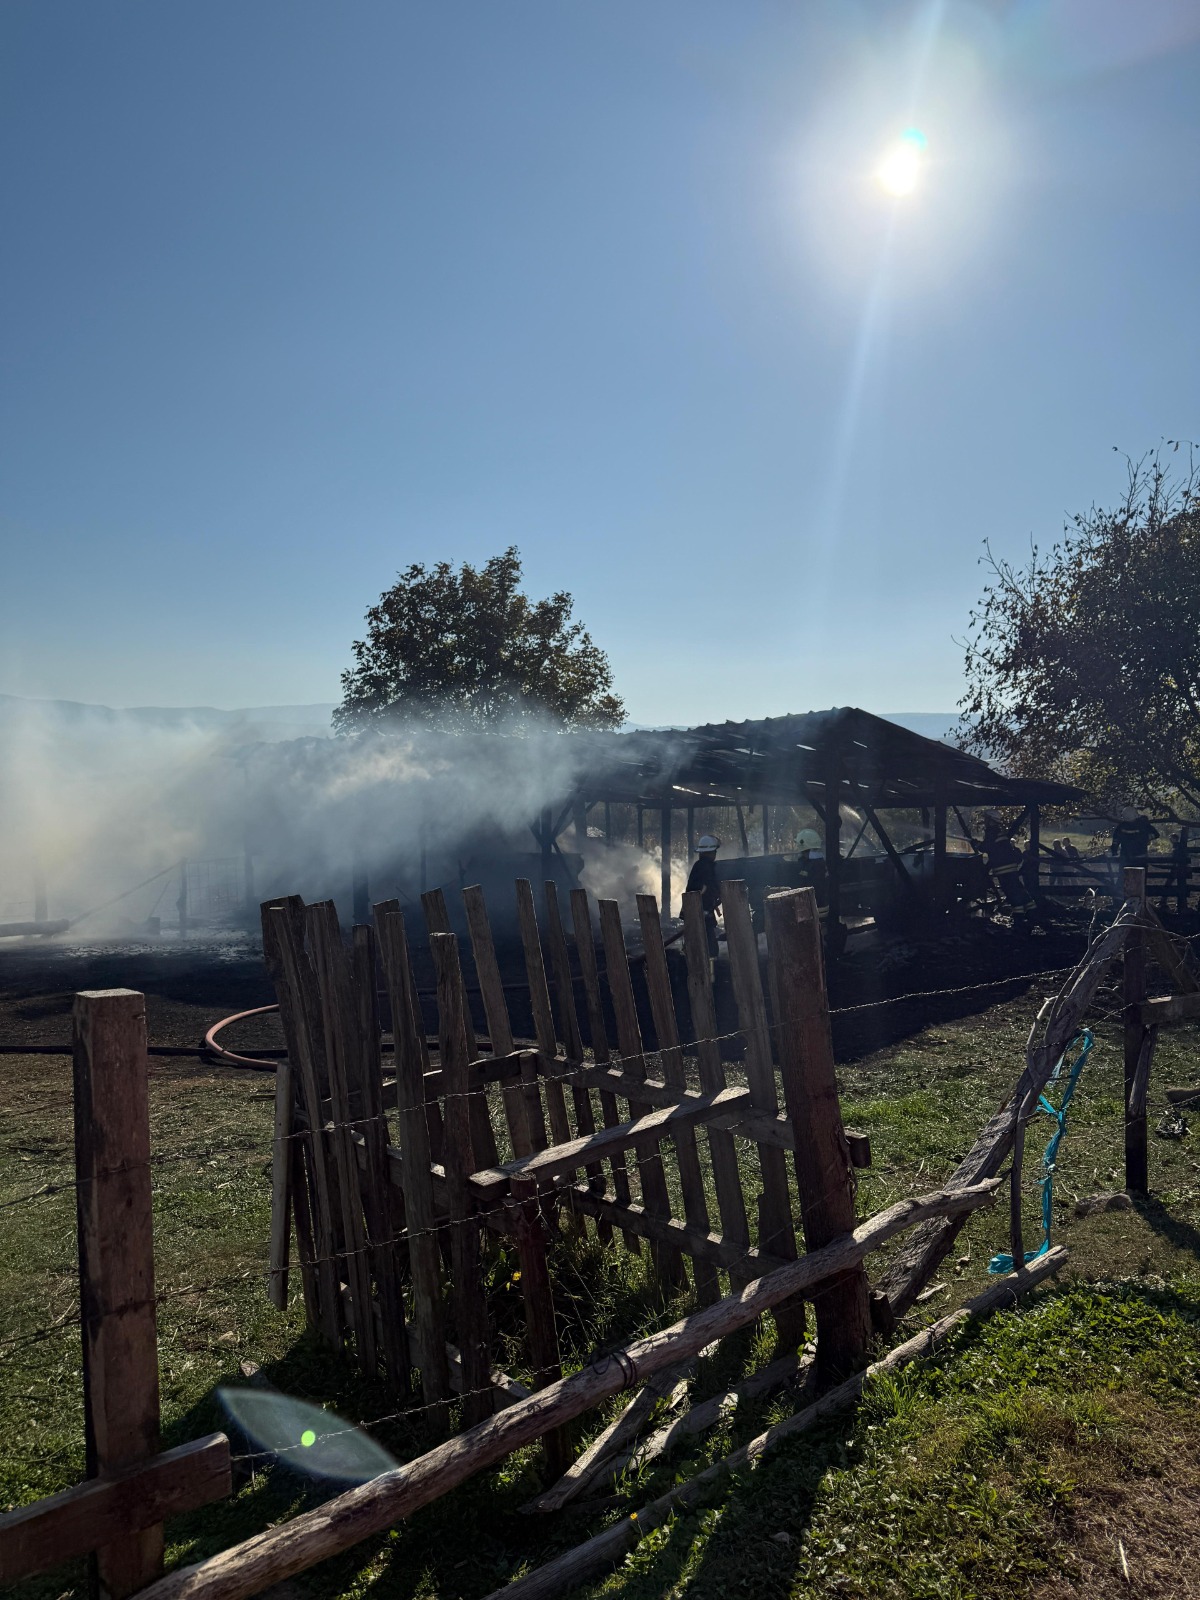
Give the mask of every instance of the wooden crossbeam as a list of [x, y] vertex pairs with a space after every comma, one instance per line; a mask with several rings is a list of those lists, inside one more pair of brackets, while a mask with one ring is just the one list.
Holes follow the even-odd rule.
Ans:
[[710, 1117], [736, 1111], [749, 1104], [749, 1090], [733, 1088], [708, 1097], [672, 1091], [676, 1101], [626, 1123], [602, 1129], [494, 1168], [477, 1170], [470, 1179], [475, 1193], [488, 1201], [506, 1194], [511, 1179], [528, 1178], [543, 1185], [560, 1181], [583, 1166], [593, 1164], [619, 1150], [628, 1150], [647, 1138], [658, 1139], [684, 1127], [706, 1122]]
[[226, 1497], [231, 1491], [230, 1449], [227, 1437], [219, 1432], [185, 1444], [130, 1467], [87, 1480], [67, 1490], [0, 1516], [0, 1584], [6, 1585], [40, 1573], [162, 1523], [164, 1519]]

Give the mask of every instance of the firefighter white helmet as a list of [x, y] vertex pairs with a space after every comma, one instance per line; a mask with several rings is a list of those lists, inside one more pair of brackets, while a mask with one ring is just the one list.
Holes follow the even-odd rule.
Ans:
[[796, 841], [796, 847], [799, 854], [823, 849], [823, 841], [820, 834], [813, 828], [805, 828], [799, 831]]
[[709, 834], [705, 834], [700, 837], [697, 844], [698, 851], [701, 853], [709, 853], [714, 852], [719, 849], [721, 842], [719, 838]]

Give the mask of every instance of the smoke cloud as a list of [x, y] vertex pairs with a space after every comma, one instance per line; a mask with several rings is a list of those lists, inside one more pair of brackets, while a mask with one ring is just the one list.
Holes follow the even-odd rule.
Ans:
[[[427, 886], [506, 879], [541, 876], [540, 848], [530, 828], [545, 806], [560, 812], [576, 788], [589, 752], [579, 741], [548, 729], [507, 736], [457, 738], [414, 727], [383, 735], [281, 739], [250, 714], [131, 712], [7, 699], [0, 706], [0, 922], [26, 920], [39, 908], [39, 879], [48, 916], [76, 920], [79, 938], [131, 932], [153, 915], [175, 922], [181, 862], [189, 861], [194, 917], [232, 898], [251, 861], [251, 903], [279, 892], [334, 899], [348, 917], [353, 875], [366, 873], [372, 897], [416, 898], [423, 878]], [[582, 846], [583, 882], [595, 893], [629, 901], [636, 892], [659, 890], [658, 860], [628, 844], [612, 848], [594, 835]], [[569, 832], [561, 842], [568, 855], [577, 849]]]

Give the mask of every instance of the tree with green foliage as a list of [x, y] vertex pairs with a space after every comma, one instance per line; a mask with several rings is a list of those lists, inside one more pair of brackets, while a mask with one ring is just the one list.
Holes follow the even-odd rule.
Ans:
[[1103, 803], [1131, 802], [1195, 816], [1200, 810], [1200, 477], [1193, 452], [1183, 473], [1173, 471], [1179, 445], [1168, 440], [1169, 451], [1129, 461], [1125, 495], [1113, 509], [1093, 509], [1070, 520], [1061, 540], [1044, 553], [1034, 546], [1027, 565], [1020, 569], [986, 551], [990, 580], [972, 617], [966, 653], [967, 692], [960, 704], [966, 743], [1014, 773], [1078, 783]]
[[366, 613], [367, 638], [353, 642], [354, 666], [342, 674], [343, 701], [332, 716], [336, 732], [353, 732], [372, 726], [414, 722], [449, 731], [519, 726], [523, 720], [563, 728], [615, 728], [625, 719], [624, 703], [612, 691], [612, 673], [607, 657], [573, 615], [573, 597], [564, 591], [533, 602], [520, 588], [522, 568], [517, 548], [511, 547], [478, 568], [464, 562], [458, 569], [446, 562], [411, 565]]

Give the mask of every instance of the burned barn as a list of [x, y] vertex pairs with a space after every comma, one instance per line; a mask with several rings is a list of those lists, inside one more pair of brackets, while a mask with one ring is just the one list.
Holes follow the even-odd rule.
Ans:
[[[672, 868], [684, 851], [692, 858], [699, 820], [721, 812], [736, 819], [736, 837], [726, 840], [718, 873], [746, 881], [756, 904], [766, 888], [813, 883], [837, 942], [848, 928], [878, 918], [904, 921], [921, 911], [937, 912], [986, 893], [986, 873], [975, 841], [980, 808], [1002, 809], [1013, 833], [1025, 829], [1033, 855], [1039, 853], [1041, 808], [1077, 806], [1081, 792], [1061, 784], [1006, 777], [977, 757], [857, 708], [839, 709], [670, 730], [562, 735], [576, 750], [570, 790], [555, 795], [529, 823], [540, 857], [539, 876], [575, 884], [589, 835], [616, 842], [618, 810], [636, 816], [636, 844], [659, 857], [663, 910], [673, 903]], [[819, 849], [795, 848], [805, 820], [814, 823]]]

